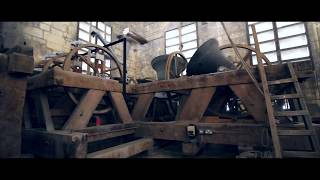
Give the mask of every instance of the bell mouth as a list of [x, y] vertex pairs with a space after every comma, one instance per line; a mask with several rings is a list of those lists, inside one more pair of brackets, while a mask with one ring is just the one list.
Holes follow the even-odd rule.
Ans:
[[[169, 55], [161, 55], [156, 57], [151, 61], [151, 65], [152, 67], [157, 73], [158, 80], [164, 80], [165, 78], [165, 68]], [[183, 58], [175, 56], [172, 62], [171, 63], [171, 68], [170, 70], [173, 75], [170, 76], [170, 78], [174, 78], [176, 76], [180, 74], [186, 69], [187, 63]], [[176, 66], [177, 68], [175, 69], [175, 63], [176, 61]]]

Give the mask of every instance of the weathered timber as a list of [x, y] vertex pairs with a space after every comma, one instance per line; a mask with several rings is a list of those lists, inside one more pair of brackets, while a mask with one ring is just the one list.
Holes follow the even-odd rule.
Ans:
[[212, 97], [215, 92], [216, 88], [212, 87], [208, 87], [210, 88], [206, 88], [192, 89], [191, 94], [187, 97], [186, 98], [184, 103], [182, 104], [180, 113], [178, 113], [176, 118], [178, 121], [187, 120], [196, 121], [200, 121], [204, 113], [205, 112]]
[[115, 109], [120, 121], [124, 123], [131, 123], [133, 121], [130, 114], [123, 96], [122, 93], [116, 92], [109, 92], [109, 96], [111, 99], [112, 104]]
[[98, 104], [101, 100], [105, 93], [105, 91], [97, 90], [93, 90], [91, 89], [85, 94], [83, 96], [73, 112], [65, 124], [63, 128], [64, 129], [74, 129], [72, 130], [81, 129], [85, 127], [86, 127], [89, 121], [92, 116], [93, 112], [96, 108]]
[[100, 126], [90, 127], [84, 129], [78, 130], [75, 131], [77, 132], [88, 133], [87, 136], [87, 140], [88, 142], [92, 142], [117, 137], [126, 135], [135, 134], [135, 133], [137, 126], [135, 123], [128, 123], [124, 124], [120, 124], [104, 125]]
[[[146, 93], [166, 91], [171, 91], [196, 88], [211, 87], [228, 85], [247, 84], [253, 84], [248, 74], [243, 70], [233, 70], [231, 71], [221, 72], [210, 74], [199, 75], [195, 76], [183, 77], [176, 79], [165, 80], [146, 83], [133, 85], [128, 85], [127, 89], [127, 93], [137, 94]], [[288, 78], [290, 74], [286, 69], [286, 65], [279, 64], [275, 65], [270, 65], [265, 67], [265, 70], [268, 75], [268, 79], [275, 79], [281, 77]], [[257, 68], [252, 68], [252, 73], [259, 82], [261, 81], [258, 72]], [[312, 74], [312, 70], [303, 71], [296, 73], [300, 79], [300, 74], [306, 74], [304, 73]]]
[[86, 133], [73, 132], [67, 131], [61, 131], [59, 130], [51, 132], [47, 132], [42, 130], [30, 129], [24, 129], [22, 135], [22, 140], [23, 152], [32, 154], [38, 157], [49, 158], [82, 158], [86, 157], [87, 151], [87, 146]]
[[87, 156], [87, 158], [128, 158], [142, 152], [152, 148], [153, 146], [153, 139], [149, 138], [142, 138], [144, 139], [140, 139], [123, 144], [96, 152], [90, 153]]
[[256, 121], [266, 121], [266, 106], [264, 102], [264, 97], [259, 92], [253, 84], [240, 84], [238, 85], [231, 85], [229, 86], [235, 94], [239, 97], [241, 101], [248, 111], [253, 117]]
[[186, 128], [189, 123], [195, 124], [198, 129], [208, 129], [213, 131], [213, 134], [209, 135], [197, 135], [197, 141], [203, 143], [225, 144], [238, 145], [243, 145], [262, 146], [264, 142], [262, 136], [264, 136], [266, 128], [265, 125], [259, 124], [252, 124], [230, 123], [202, 123], [183, 121], [179, 122], [143, 122], [139, 123], [139, 128], [137, 129], [136, 136], [143, 137], [150, 137], [156, 139], [172, 140], [179, 141], [188, 142], [192, 140], [187, 136], [186, 132]]
[[109, 79], [105, 79], [100, 77], [87, 75], [79, 73], [77, 73], [69, 71], [65, 71], [56, 67], [54, 68], [49, 70], [45, 72], [43, 72], [28, 79], [28, 89], [30, 90], [44, 87], [48, 87], [56, 85], [59, 86], [73, 87], [91, 89], [101, 90], [106, 91], [110, 91], [121, 92], [121, 86], [117, 81]]
[[145, 115], [146, 115], [151, 104], [154, 96], [156, 94], [152, 93], [148, 93], [146, 94], [141, 94], [138, 96], [138, 100], [137, 100], [136, 104], [135, 104], [131, 114], [132, 114], [132, 119], [135, 121], [143, 121], [145, 119]]
[[29, 74], [29, 69], [33, 67], [33, 58], [18, 54], [15, 54], [13, 59], [11, 54], [10, 58], [7, 54], [0, 53], [0, 158], [20, 157], [21, 151], [21, 136], [23, 113], [24, 106], [27, 86], [27, 78], [25, 75]]
[[50, 110], [49, 108], [48, 99], [46, 94], [40, 90], [35, 94], [34, 95], [35, 105], [37, 117], [38, 118], [40, 122], [44, 122], [45, 127], [47, 131], [54, 131], [55, 129], [51, 116]]

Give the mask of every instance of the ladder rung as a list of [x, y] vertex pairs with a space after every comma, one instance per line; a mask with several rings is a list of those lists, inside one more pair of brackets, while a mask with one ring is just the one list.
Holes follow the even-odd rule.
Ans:
[[304, 110], [299, 110], [297, 111], [276, 111], [274, 112], [275, 116], [294, 116], [305, 115], [309, 115], [308, 111]]
[[269, 85], [280, 84], [286, 83], [295, 82], [293, 78], [289, 78], [287, 79], [283, 79], [271, 81], [268, 81], [268, 83]]
[[283, 151], [283, 156], [286, 157], [292, 157], [307, 158], [320, 158], [320, 154], [319, 152], [315, 152], [301, 151]]
[[279, 130], [278, 133], [279, 135], [284, 136], [309, 136], [313, 135], [313, 131], [311, 130]]
[[301, 98], [302, 96], [298, 94], [285, 94], [283, 95], [275, 95], [271, 96], [272, 101], [273, 100], [278, 99], [284, 99], [297, 98]]

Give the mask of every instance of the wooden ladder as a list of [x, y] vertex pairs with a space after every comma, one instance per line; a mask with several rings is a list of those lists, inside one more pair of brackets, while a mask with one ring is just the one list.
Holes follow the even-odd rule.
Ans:
[[[312, 124], [312, 119], [309, 112], [308, 108], [296, 74], [294, 69], [292, 63], [287, 63], [291, 78], [283, 79], [272, 81], [267, 81], [267, 88], [269, 85], [284, 84], [288, 83], [293, 84], [296, 93], [292, 94], [275, 95], [270, 98], [265, 96], [266, 100], [271, 102], [271, 100], [282, 99], [298, 99], [298, 107], [300, 104], [300, 111], [296, 106], [296, 110], [290, 111], [274, 111], [273, 116], [271, 118], [275, 119], [275, 117], [291, 117], [298, 116], [302, 117], [304, 128], [303, 130], [282, 130], [275, 126], [270, 125], [271, 131], [278, 132], [273, 134], [271, 135], [277, 137], [272, 137], [273, 140], [278, 139], [275, 141], [280, 141], [278, 136], [307, 136], [312, 147], [313, 151], [288, 151], [282, 150], [280, 143], [274, 143], [274, 146], [277, 145], [280, 147], [274, 147], [275, 153], [277, 158], [286, 157], [298, 157], [309, 158], [316, 157], [320, 158], [320, 149], [319, 140], [317, 136], [316, 132]], [[267, 106], [267, 109], [273, 109], [273, 107]], [[271, 129], [274, 128], [274, 130]]]
[[[275, 80], [273, 81], [267, 81], [267, 78], [263, 63], [262, 62], [260, 50], [257, 37], [256, 31], [254, 26], [252, 26], [254, 42], [255, 42], [255, 47], [257, 51], [256, 55], [257, 57], [259, 74], [261, 79], [266, 106], [267, 109], [268, 121], [271, 134], [274, 152], [275, 158], [292, 157], [314, 158], [315, 157], [320, 158], [320, 149], [319, 140], [317, 136], [316, 132], [312, 124], [312, 120], [305, 101], [304, 96], [302, 91], [292, 64], [293, 63], [287, 63], [291, 78]], [[280, 136], [307, 136], [310, 142], [313, 151], [287, 151], [283, 150], [280, 141]], [[303, 120], [304, 128], [303, 130], [283, 130], [279, 128], [276, 122], [276, 117], [282, 117], [280, 116], [291, 117], [297, 116], [295, 117], [301, 116]], [[274, 111], [272, 104], [272, 100], [276, 99], [297, 99], [301, 107], [301, 110], [287, 111]], [[287, 83], [293, 84], [296, 92], [295, 94], [286, 94], [271, 96], [269, 90], [269, 86], [272, 85], [286, 84]]]

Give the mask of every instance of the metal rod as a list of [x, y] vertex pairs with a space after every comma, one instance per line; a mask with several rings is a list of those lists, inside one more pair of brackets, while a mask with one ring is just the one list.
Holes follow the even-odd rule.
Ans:
[[126, 41], [126, 38], [122, 38], [118, 40], [110, 43], [104, 46], [104, 47], [108, 47], [114, 45], [123, 41]]
[[127, 66], [126, 59], [126, 49], [127, 39], [125, 38], [123, 38], [123, 81], [122, 85], [123, 83], [122, 89], [123, 87], [123, 94], [125, 101], [126, 99], [126, 87], [127, 73], [127, 69], [126, 64]]
[[226, 34], [237, 56], [240, 60], [240, 61], [245, 69], [249, 75], [254, 84], [262, 95], [263, 95], [263, 92], [260, 87], [259, 84], [251, 72], [250, 69], [247, 64], [242, 58], [240, 54], [232, 40], [228, 33], [226, 28], [223, 22], [221, 22], [221, 23]]

